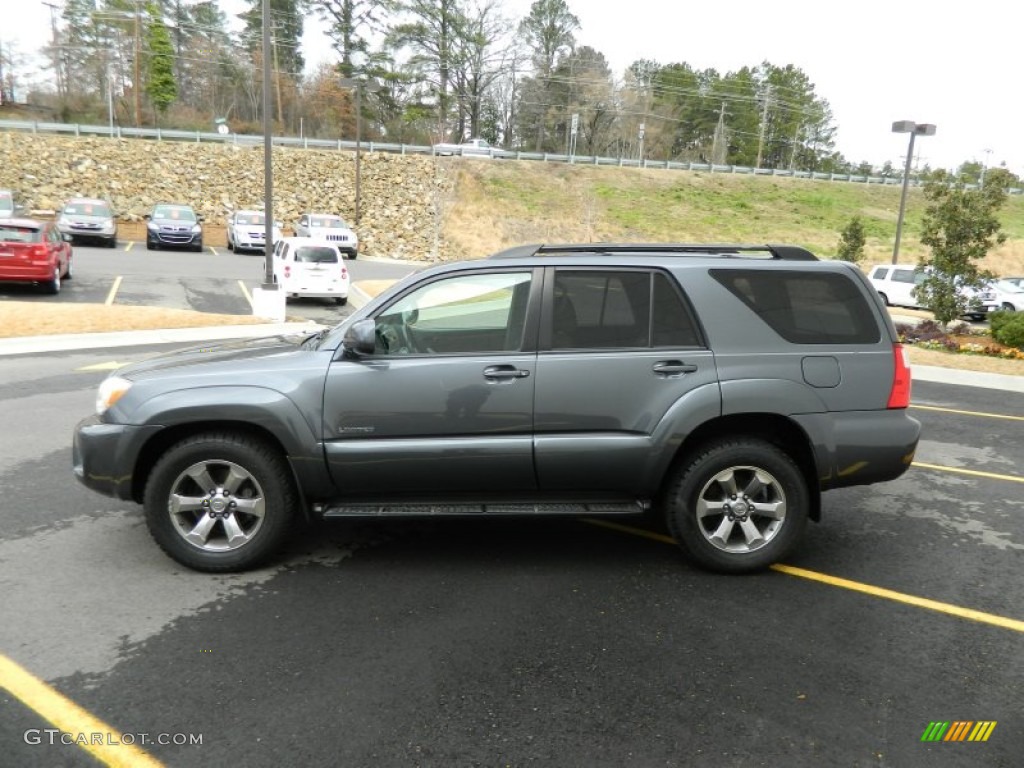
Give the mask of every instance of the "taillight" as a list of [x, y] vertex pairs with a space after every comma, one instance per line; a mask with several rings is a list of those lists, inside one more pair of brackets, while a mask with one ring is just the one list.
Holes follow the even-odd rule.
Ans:
[[341, 272], [341, 278], [345, 280], [348, 276], [348, 272], [346, 267], [342, 265]]
[[287, 279], [290, 275], [291, 269], [290, 265], [285, 265], [284, 268], [284, 275]]
[[894, 357], [894, 372], [892, 385], [887, 405], [890, 409], [906, 408], [910, 405], [911, 387], [911, 370], [906, 350], [901, 343], [893, 344]]
[[49, 253], [46, 245], [35, 245], [31, 247], [28, 257], [37, 263], [43, 263], [49, 261]]

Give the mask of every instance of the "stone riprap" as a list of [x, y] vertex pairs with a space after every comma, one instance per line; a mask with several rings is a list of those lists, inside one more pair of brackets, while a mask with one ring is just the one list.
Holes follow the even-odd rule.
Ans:
[[[263, 146], [126, 139], [62, 137], [0, 131], [0, 188], [11, 188], [31, 209], [54, 210], [70, 196], [90, 196], [110, 199], [122, 222], [138, 222], [157, 201], [191, 204], [210, 226], [224, 225], [227, 214], [236, 209], [263, 209]], [[357, 228], [362, 255], [434, 261], [452, 257], [441, 233], [442, 201], [451, 194], [451, 176], [445, 163], [434, 158], [362, 151], [360, 165], [361, 222]], [[355, 209], [355, 152], [275, 147], [273, 151], [274, 213], [289, 229], [304, 211], [338, 213], [352, 223]]]

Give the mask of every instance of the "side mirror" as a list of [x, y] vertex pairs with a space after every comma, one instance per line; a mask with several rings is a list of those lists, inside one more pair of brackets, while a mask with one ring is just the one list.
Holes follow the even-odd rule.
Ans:
[[147, 213], [148, 214], [145, 214], [143, 218], [148, 221], [149, 220], [151, 220], [151, 214]]
[[343, 343], [346, 349], [358, 355], [370, 355], [375, 351], [376, 341], [376, 322], [372, 318], [358, 321], [348, 328], [343, 339]]

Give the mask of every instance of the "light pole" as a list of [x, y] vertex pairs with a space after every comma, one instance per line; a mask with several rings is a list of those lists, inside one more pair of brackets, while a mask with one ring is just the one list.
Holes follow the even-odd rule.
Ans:
[[984, 149], [983, 151], [986, 155], [986, 162], [982, 166], [981, 170], [979, 183], [979, 187], [983, 189], [984, 187], [984, 183], [987, 166], [993, 149]]
[[355, 100], [356, 146], [355, 169], [355, 199], [354, 222], [358, 227], [361, 215], [361, 94], [364, 87], [371, 92], [377, 92], [381, 89], [380, 85], [371, 80], [367, 81], [356, 78], [341, 78], [339, 84], [345, 88], [349, 88], [355, 90]]
[[909, 181], [909, 177], [916, 135], [930, 136], [935, 134], [937, 127], [933, 124], [919, 124], [912, 121], [897, 121], [892, 124], [892, 133], [910, 133], [910, 138], [904, 171], [902, 188], [892, 260], [892, 264], [897, 264]]

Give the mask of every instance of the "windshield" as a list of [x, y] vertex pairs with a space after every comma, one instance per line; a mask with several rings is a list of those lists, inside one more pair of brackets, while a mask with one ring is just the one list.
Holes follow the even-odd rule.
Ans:
[[1003, 280], [998, 280], [993, 284], [995, 288], [1002, 292], [1018, 294], [1016, 293], [1024, 293], [1024, 288], [1014, 283]]
[[237, 224], [250, 225], [263, 225], [265, 222], [265, 218], [264, 214], [252, 213], [240, 213], [235, 216], [235, 221]]
[[0, 211], [8, 212], [13, 210], [13, 198], [9, 195], [0, 195]]
[[191, 222], [196, 221], [196, 215], [190, 208], [179, 206], [157, 206], [152, 214], [152, 218], [161, 219], [170, 219]]
[[109, 218], [112, 215], [110, 209], [105, 203], [77, 202], [67, 204], [62, 212], [67, 215], [75, 215], [105, 217]]
[[316, 216], [310, 218], [310, 226], [314, 228], [346, 228], [347, 226], [342, 218], [335, 216]]

